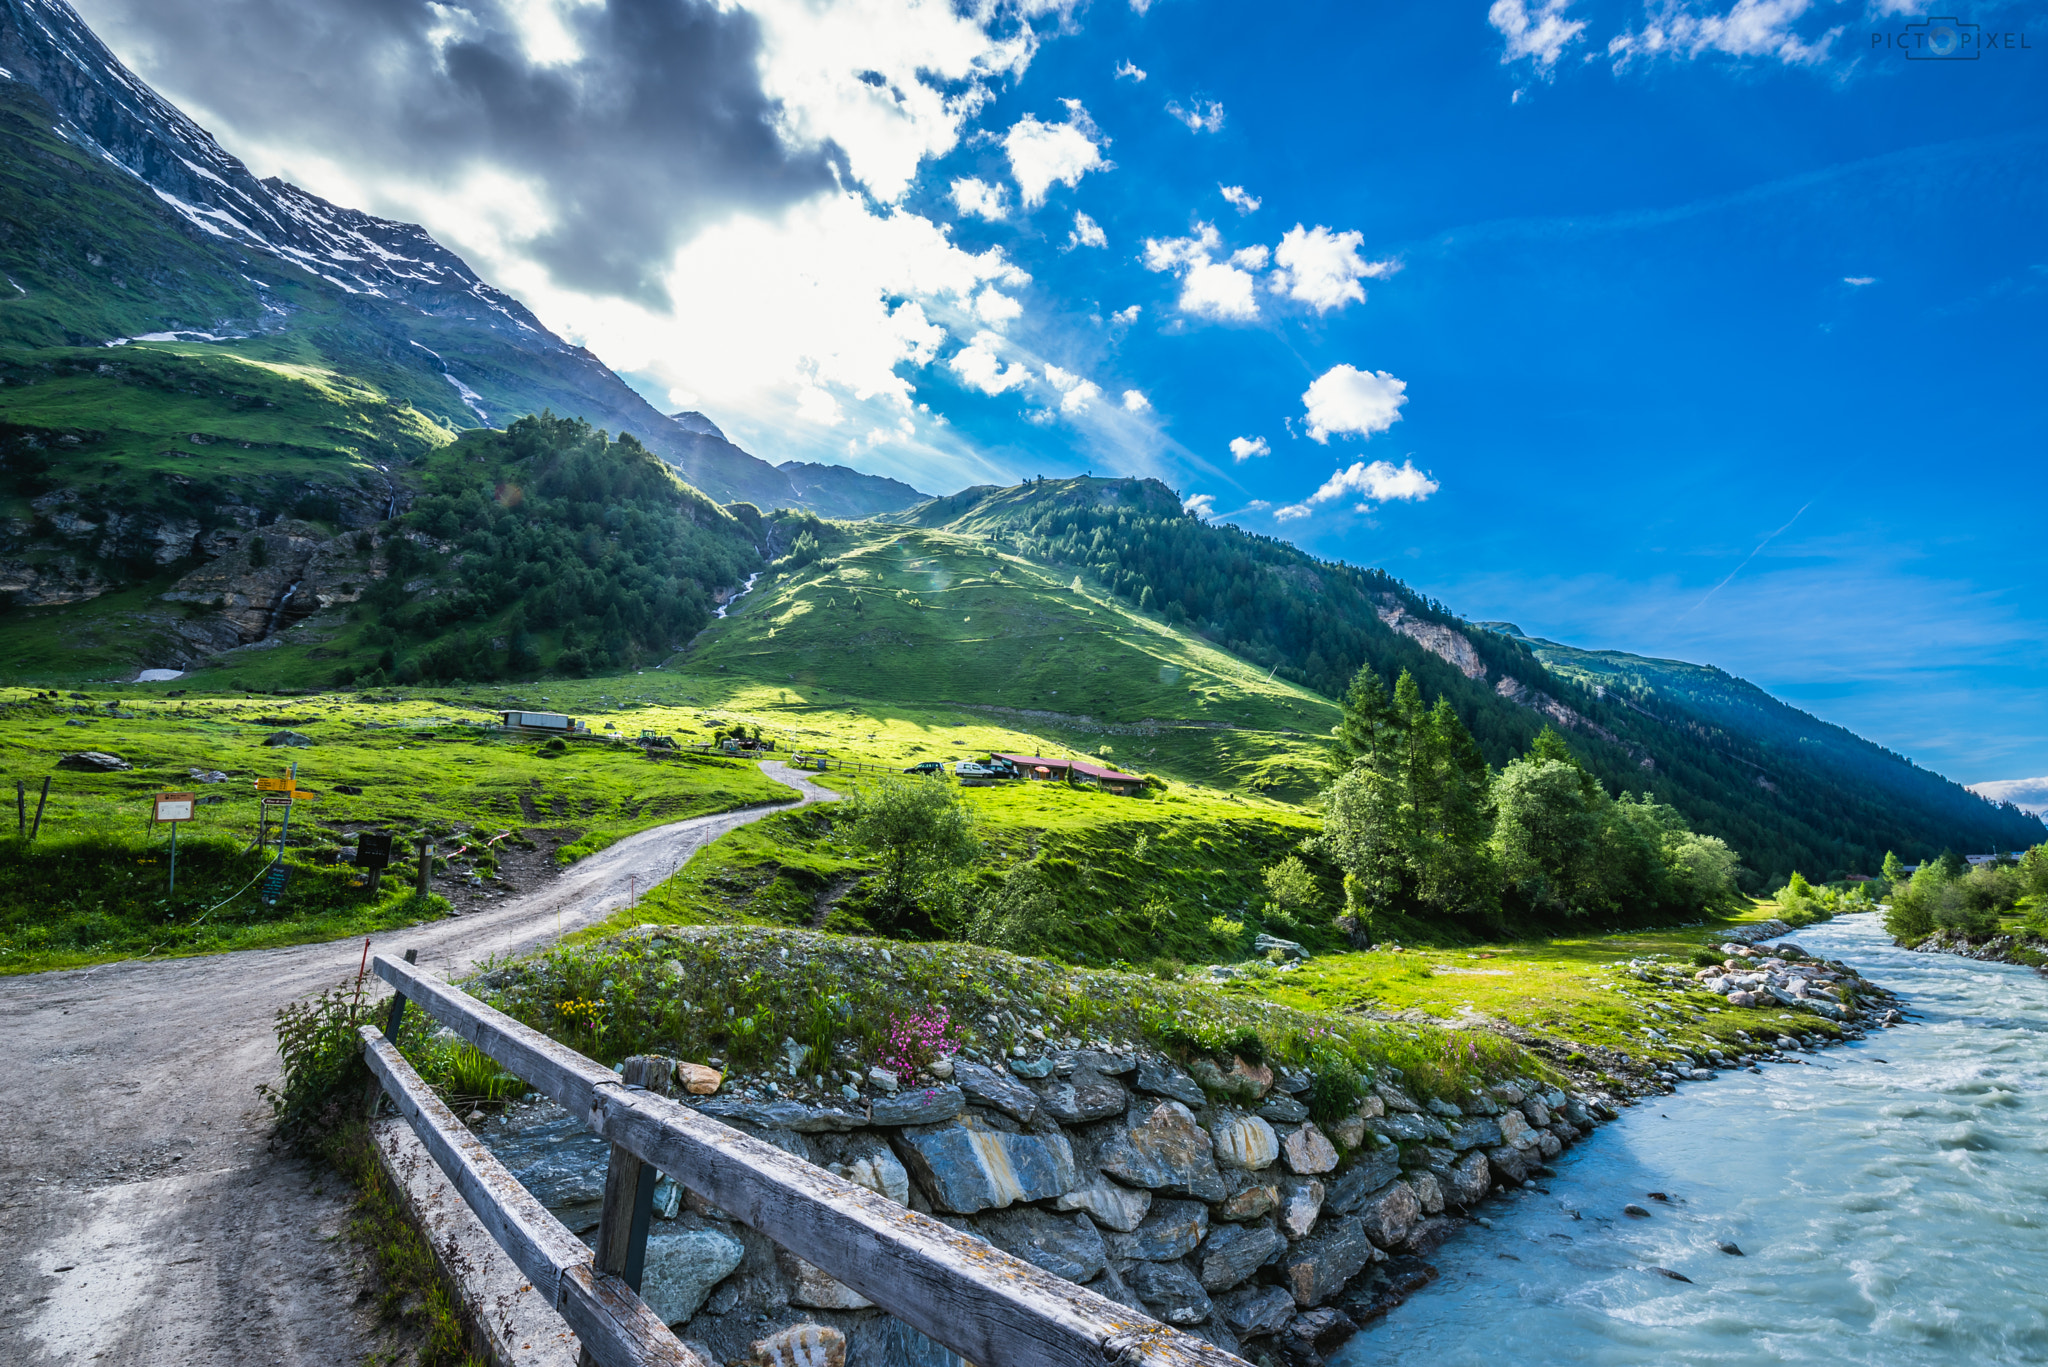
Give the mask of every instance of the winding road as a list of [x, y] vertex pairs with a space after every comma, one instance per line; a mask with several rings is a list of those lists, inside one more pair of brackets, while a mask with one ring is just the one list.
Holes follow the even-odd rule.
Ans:
[[[272, 1020], [279, 1006], [353, 977], [363, 952], [360, 940], [0, 978], [0, 1362], [15, 1367], [96, 1363], [104, 1367], [226, 1367], [230, 1364], [351, 1366], [386, 1342], [361, 1262], [342, 1232], [350, 1194], [332, 1172], [272, 1149], [269, 1110], [255, 1088], [277, 1076]], [[723, 833], [778, 811], [838, 797], [776, 761], [760, 769], [801, 794], [801, 801], [696, 818], [642, 832], [574, 865], [546, 887], [483, 911], [375, 935], [373, 952], [418, 948], [420, 963], [453, 976], [482, 960], [528, 952], [605, 918], [627, 902], [631, 886], [650, 887]]]

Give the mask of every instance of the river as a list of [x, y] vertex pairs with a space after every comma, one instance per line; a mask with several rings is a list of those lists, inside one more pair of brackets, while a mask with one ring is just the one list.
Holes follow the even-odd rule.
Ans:
[[[1443, 1277], [1331, 1355], [1333, 1367], [1530, 1363], [1871, 1364], [1875, 1366], [2048, 1363], [2048, 980], [2027, 969], [1894, 949], [1871, 914], [1810, 928], [1795, 938], [1808, 951], [1847, 961], [1904, 997], [1915, 1021], [1847, 1046], [1802, 1056], [1806, 1062], [1724, 1074], [1637, 1106], [1553, 1163], [1559, 1174], [1485, 1208], [1493, 1228], [1468, 1228], [1434, 1257]], [[1631, 1201], [1652, 1212], [1646, 1220], [1622, 1215]], [[1659, 1266], [1692, 1278], [1688, 1285], [1650, 1270]], [[1745, 1257], [1719, 1252], [1718, 1241], [1737, 1244]]]

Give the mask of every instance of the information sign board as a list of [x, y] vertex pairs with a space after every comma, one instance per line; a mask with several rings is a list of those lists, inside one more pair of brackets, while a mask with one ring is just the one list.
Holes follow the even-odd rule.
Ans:
[[196, 811], [196, 795], [192, 793], [158, 793], [154, 800], [154, 821], [175, 823], [193, 819]]
[[364, 870], [379, 870], [389, 867], [393, 839], [389, 833], [363, 832], [358, 837], [355, 866]]

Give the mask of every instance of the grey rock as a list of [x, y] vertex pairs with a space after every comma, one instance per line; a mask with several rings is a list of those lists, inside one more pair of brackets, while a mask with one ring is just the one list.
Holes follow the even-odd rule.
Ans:
[[1110, 1250], [1117, 1258], [1151, 1262], [1173, 1261], [1187, 1256], [1199, 1246], [1209, 1230], [1209, 1209], [1199, 1201], [1166, 1200], [1155, 1202], [1146, 1218], [1132, 1232], [1112, 1234], [1108, 1241]]
[[1533, 1141], [1530, 1137], [1530, 1128], [1526, 1119], [1519, 1110], [1511, 1109], [1503, 1111], [1498, 1120], [1503, 1144], [1510, 1145], [1518, 1148], [1525, 1147]]
[[1133, 1231], [1143, 1221], [1154, 1199], [1150, 1191], [1125, 1187], [1097, 1173], [1091, 1181], [1059, 1197], [1054, 1204], [1061, 1211], [1085, 1211], [1102, 1227], [1121, 1232]]
[[[892, 1316], [874, 1315], [856, 1318], [846, 1328], [847, 1345], [845, 1362], [857, 1365], [866, 1364], [870, 1367], [967, 1367], [963, 1359]], [[718, 1363], [729, 1359], [712, 1353], [699, 1353], [705, 1363]]]
[[1256, 1116], [1225, 1108], [1210, 1122], [1209, 1131], [1216, 1160], [1219, 1166], [1257, 1171], [1271, 1165], [1280, 1155], [1278, 1136], [1268, 1122]]
[[1084, 1213], [1059, 1214], [1035, 1208], [1027, 1207], [976, 1217], [973, 1227], [992, 1244], [1060, 1278], [1079, 1283], [1094, 1277], [1104, 1270], [1108, 1256], [1103, 1237]]
[[969, 1101], [1000, 1111], [1023, 1123], [1029, 1123], [1039, 1111], [1040, 1103], [1037, 1093], [1019, 1081], [965, 1058], [955, 1057], [954, 1062], [954, 1081]]
[[1382, 1248], [1394, 1248], [1402, 1243], [1423, 1213], [1421, 1202], [1414, 1189], [1406, 1181], [1394, 1181], [1368, 1195], [1358, 1208], [1355, 1218], [1361, 1221], [1368, 1237]]
[[1125, 1282], [1112, 1262], [1096, 1280], [1087, 1284], [1087, 1288], [1112, 1301], [1149, 1317], [1150, 1311]]
[[873, 1303], [827, 1273], [784, 1249], [780, 1256], [783, 1271], [789, 1282], [789, 1304], [819, 1310], [850, 1311], [871, 1308]]
[[1267, 954], [1274, 950], [1279, 950], [1288, 958], [1305, 960], [1311, 956], [1299, 943], [1282, 939], [1262, 932], [1255, 936], [1254, 949], [1262, 955]]
[[1519, 1107], [1530, 1125], [1540, 1128], [1548, 1126], [1551, 1122], [1550, 1110], [1539, 1097], [1532, 1095], [1524, 1098]]
[[1395, 1111], [1385, 1116], [1366, 1121], [1368, 1128], [1384, 1137], [1398, 1141], [1416, 1142], [1426, 1140], [1432, 1136], [1428, 1121], [1421, 1115]]
[[1367, 1124], [1363, 1115], [1351, 1114], [1327, 1127], [1329, 1136], [1340, 1148], [1347, 1151], [1360, 1148], [1367, 1130]]
[[1491, 1187], [1492, 1180], [1489, 1162], [1484, 1152], [1473, 1150], [1465, 1154], [1451, 1170], [1445, 1183], [1445, 1198], [1448, 1204], [1470, 1209], [1486, 1197]]
[[1438, 1098], [1430, 1098], [1426, 1103], [1426, 1110], [1430, 1113], [1452, 1120], [1459, 1120], [1464, 1114], [1463, 1109], [1457, 1105]]
[[1166, 1060], [1141, 1055], [1137, 1063], [1135, 1085], [1139, 1091], [1176, 1100], [1189, 1107], [1199, 1108], [1206, 1104], [1206, 1096], [1202, 1089], [1189, 1074]]
[[1369, 1264], [1384, 1257], [1367, 1234], [1365, 1221], [1355, 1215], [1326, 1222], [1320, 1231], [1293, 1247], [1280, 1261], [1280, 1280], [1300, 1308], [1313, 1307], [1332, 1297]]
[[56, 768], [92, 772], [115, 772], [129, 770], [132, 766], [124, 759], [106, 752], [88, 751], [65, 755], [56, 762]]
[[1457, 1221], [1445, 1216], [1425, 1216], [1412, 1227], [1407, 1238], [1401, 1246], [1401, 1252], [1416, 1257], [1426, 1257], [1434, 1253], [1456, 1231]]
[[1273, 1333], [1284, 1327], [1297, 1313], [1291, 1293], [1277, 1285], [1242, 1288], [1216, 1297], [1214, 1303], [1216, 1311], [1228, 1327], [1246, 1338]]
[[1076, 1070], [1090, 1070], [1108, 1077], [1119, 1077], [1132, 1072], [1137, 1067], [1137, 1059], [1134, 1055], [1120, 1054], [1102, 1050], [1082, 1049], [1062, 1053], [1056, 1056], [1059, 1072], [1063, 1075]]
[[1215, 1205], [1212, 1214], [1217, 1219], [1240, 1221], [1256, 1219], [1270, 1213], [1280, 1201], [1280, 1189], [1277, 1180], [1270, 1174], [1255, 1174], [1242, 1170], [1232, 1170], [1226, 1177], [1229, 1187], [1229, 1194]]
[[1524, 1181], [1529, 1177], [1537, 1158], [1524, 1150], [1506, 1144], [1484, 1151], [1495, 1176], [1508, 1179], [1516, 1183]]
[[870, 1124], [877, 1126], [903, 1126], [935, 1124], [958, 1116], [965, 1107], [965, 1099], [961, 1088], [951, 1085], [900, 1092], [896, 1095], [877, 1098], [870, 1107]]
[[1561, 1153], [1563, 1146], [1562, 1142], [1556, 1135], [1544, 1130], [1536, 1135], [1535, 1151], [1545, 1160], [1556, 1157]]
[[1064, 1124], [1079, 1124], [1123, 1114], [1130, 1104], [1130, 1095], [1123, 1086], [1091, 1068], [1076, 1068], [1070, 1077], [1047, 1083], [1040, 1090], [1044, 1108], [1052, 1117]]
[[1424, 1213], [1432, 1216], [1441, 1214], [1446, 1206], [1443, 1188], [1434, 1172], [1424, 1170], [1410, 1175], [1407, 1179], [1414, 1190]]
[[314, 745], [313, 740], [303, 734], [288, 730], [274, 733], [263, 740], [262, 745], [269, 747], [289, 747], [302, 748]]
[[868, 1071], [867, 1079], [869, 1084], [887, 1093], [893, 1093], [900, 1089], [900, 1079], [896, 1071], [873, 1065]]
[[551, 1107], [558, 1117], [501, 1135], [488, 1126], [482, 1138], [504, 1166], [544, 1207], [555, 1210], [601, 1201], [611, 1145], [571, 1117]]
[[1194, 1257], [1194, 1266], [1201, 1285], [1209, 1291], [1222, 1291], [1241, 1284], [1287, 1248], [1286, 1238], [1270, 1225], [1263, 1224], [1226, 1224], [1213, 1227]]
[[877, 1142], [866, 1147], [866, 1151], [850, 1158], [848, 1162], [828, 1164], [828, 1171], [877, 1193], [901, 1205], [908, 1205], [910, 1200], [909, 1178], [905, 1168], [885, 1145]]
[[1500, 1103], [1484, 1092], [1473, 1093], [1463, 1108], [1465, 1114], [1479, 1116], [1497, 1116], [1502, 1108]]
[[665, 1324], [679, 1324], [694, 1315], [714, 1288], [740, 1265], [745, 1251], [741, 1239], [704, 1223], [690, 1227], [657, 1227], [648, 1236], [641, 1296]]
[[1488, 1117], [1475, 1117], [1465, 1121], [1454, 1130], [1450, 1138], [1451, 1147], [1459, 1151], [1496, 1146], [1504, 1141], [1501, 1128], [1497, 1121]]
[[1274, 1124], [1286, 1124], [1297, 1123], [1307, 1120], [1309, 1115], [1308, 1107], [1293, 1097], [1275, 1092], [1260, 1105], [1258, 1112], [1260, 1117]]
[[1337, 1214], [1352, 1214], [1368, 1195], [1401, 1175], [1399, 1153], [1391, 1148], [1383, 1148], [1356, 1156], [1353, 1163], [1329, 1184], [1324, 1209]]
[[1018, 1201], [1052, 1200], [1078, 1185], [1072, 1146], [1064, 1134], [1012, 1134], [995, 1129], [971, 1112], [951, 1123], [906, 1128], [896, 1134], [895, 1152], [940, 1209], [964, 1215], [1008, 1206]]
[[1051, 1074], [1054, 1070], [1054, 1060], [1049, 1056], [1036, 1059], [1012, 1059], [1007, 1063], [1010, 1071], [1020, 1077], [1032, 1079], [1041, 1079]]
[[1382, 1081], [1374, 1084], [1374, 1090], [1386, 1107], [1389, 1112], [1408, 1113], [1418, 1113], [1421, 1108], [1412, 1098], [1398, 1088], [1389, 1083]]
[[1282, 1092], [1297, 1096], [1310, 1090], [1313, 1078], [1307, 1073], [1284, 1068], [1275, 1068], [1275, 1087]]
[[836, 1106], [812, 1107], [794, 1101], [764, 1102], [718, 1097], [706, 1101], [698, 1108], [701, 1114], [732, 1124], [805, 1133], [850, 1132], [868, 1125], [868, 1117], [858, 1110]]
[[1326, 1194], [1325, 1184], [1314, 1178], [1288, 1178], [1284, 1185], [1280, 1205], [1280, 1227], [1290, 1239], [1299, 1239], [1307, 1236], [1313, 1228], [1320, 1213]]
[[1518, 1106], [1527, 1093], [1524, 1088], [1513, 1082], [1504, 1082], [1493, 1086], [1490, 1090], [1494, 1096], [1506, 1106]]
[[1147, 1112], [1143, 1106], [1132, 1108], [1131, 1123], [1118, 1122], [1092, 1127], [1088, 1132], [1091, 1165], [1123, 1183], [1171, 1195], [1184, 1195], [1211, 1202], [1223, 1199], [1227, 1188], [1215, 1160], [1208, 1134], [1199, 1127], [1186, 1107], [1174, 1101], [1159, 1101]]
[[1338, 1152], [1316, 1125], [1309, 1123], [1286, 1135], [1281, 1144], [1282, 1152], [1289, 1169], [1296, 1174], [1305, 1176], [1331, 1172], [1338, 1164]]
[[1276, 1336], [1276, 1344], [1285, 1358], [1294, 1364], [1322, 1363], [1324, 1354], [1335, 1351], [1356, 1334], [1358, 1325], [1339, 1309], [1326, 1307], [1299, 1314]]
[[665, 1174], [658, 1179], [652, 1198], [653, 1213], [663, 1219], [672, 1220], [676, 1218], [681, 1206], [683, 1191], [681, 1187]]
[[1167, 1324], [1185, 1326], [1203, 1323], [1213, 1312], [1213, 1305], [1201, 1284], [1185, 1265], [1178, 1263], [1137, 1263], [1131, 1268], [1126, 1277], [1131, 1288], [1156, 1317]]

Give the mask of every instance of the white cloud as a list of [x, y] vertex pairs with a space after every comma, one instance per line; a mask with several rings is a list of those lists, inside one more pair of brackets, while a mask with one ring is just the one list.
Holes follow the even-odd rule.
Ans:
[[1142, 17], [1148, 12], [1154, 0], [1130, 0], [1130, 7], [1133, 12]]
[[1134, 304], [1115, 312], [1112, 316], [1112, 321], [1117, 324], [1126, 326], [1135, 322], [1141, 313], [1141, 306]]
[[986, 182], [977, 177], [955, 179], [951, 185], [949, 195], [958, 212], [964, 216], [977, 217], [990, 221], [1000, 221], [1008, 216], [1007, 187]]
[[1235, 460], [1241, 462], [1254, 457], [1262, 457], [1270, 454], [1270, 446], [1264, 437], [1249, 438], [1240, 436], [1232, 439], [1229, 443], [1229, 448]]
[[1489, 23], [1507, 39], [1501, 62], [1508, 64], [1523, 58], [1531, 59], [1538, 72], [1547, 75], [1554, 67], [1566, 46], [1579, 38], [1586, 26], [1584, 20], [1567, 20], [1564, 16], [1573, 0], [1539, 0], [1533, 12], [1525, 0], [1495, 0], [1488, 13]]
[[1121, 401], [1122, 406], [1127, 412], [1137, 413], [1150, 411], [1152, 407], [1150, 400], [1143, 392], [1136, 389], [1128, 389], [1122, 392]]
[[1254, 499], [1246, 504], [1246, 511], [1264, 511], [1274, 507], [1268, 500]]
[[1378, 505], [1392, 501], [1426, 501], [1441, 485], [1406, 459], [1399, 468], [1386, 460], [1369, 463], [1359, 462], [1335, 473], [1304, 501], [1275, 510], [1275, 519], [1283, 522], [1308, 517], [1316, 506], [1347, 496], [1362, 498], [1355, 511], [1368, 512]]
[[1399, 409], [1406, 403], [1405, 382], [1386, 372], [1361, 371], [1348, 364], [1338, 364], [1313, 381], [1302, 397], [1307, 411], [1308, 435], [1315, 441], [1326, 444], [1331, 433], [1367, 435], [1386, 430], [1400, 419]]
[[1261, 206], [1262, 200], [1250, 194], [1244, 187], [1235, 185], [1218, 185], [1222, 197], [1242, 214], [1249, 214], [1257, 211]]
[[1045, 377], [1048, 383], [1062, 395], [1059, 406], [1060, 413], [1071, 416], [1085, 412], [1092, 402], [1102, 394], [1099, 386], [1076, 373], [1048, 364], [1045, 368]]
[[1263, 270], [1269, 259], [1269, 249], [1261, 244], [1239, 250], [1231, 255], [1230, 260], [1231, 264], [1247, 271]]
[[1197, 222], [1194, 233], [1186, 238], [1146, 239], [1142, 260], [1150, 271], [1181, 273], [1182, 291], [1177, 307], [1184, 313], [1221, 320], [1246, 320], [1258, 317], [1252, 274], [1233, 263], [1255, 252], [1258, 267], [1264, 264], [1263, 247], [1238, 253], [1228, 262], [1217, 262], [1212, 257], [1222, 250], [1222, 240], [1213, 225]]
[[1843, 278], [1843, 284], [1859, 288], [1868, 286], [1877, 283], [1877, 278], [1868, 276], [1851, 276]]
[[1147, 73], [1129, 60], [1125, 60], [1115, 69], [1115, 79], [1129, 79], [1135, 82], [1142, 82], [1147, 79]]
[[1019, 187], [1025, 209], [1040, 206], [1054, 181], [1073, 188], [1087, 171], [1108, 169], [1110, 165], [1101, 155], [1100, 147], [1107, 144], [1086, 112], [1079, 100], [1064, 100], [1070, 118], [1062, 123], [1048, 124], [1027, 113], [1002, 138], [1013, 175]]
[[1020, 316], [1023, 310], [1020, 302], [990, 286], [984, 289], [974, 300], [974, 312], [977, 317], [999, 331], [1009, 322]]
[[1283, 236], [1275, 255], [1278, 267], [1269, 278], [1269, 288], [1276, 293], [1309, 304], [1322, 314], [1351, 302], [1364, 303], [1367, 294], [1358, 282], [1361, 278], [1388, 279], [1400, 268], [1394, 260], [1367, 261], [1358, 253], [1364, 238], [1358, 231], [1335, 233], [1321, 225], [1307, 231], [1299, 222]]
[[1166, 112], [1194, 133], [1220, 131], [1225, 119], [1225, 113], [1221, 104], [1213, 100], [1196, 100], [1189, 106], [1183, 106], [1176, 100], [1170, 100], [1165, 107]]
[[2009, 802], [2038, 817], [2048, 818], [2048, 777], [2040, 778], [1986, 781], [1968, 785], [1969, 790], [1994, 802]]
[[953, 356], [946, 364], [966, 385], [992, 396], [1023, 385], [1029, 380], [1029, 372], [1020, 365], [1003, 366], [998, 352], [1003, 340], [996, 334], [985, 331], [977, 334], [971, 343]]
[[1790, 65], [1811, 65], [1821, 61], [1843, 29], [1836, 25], [1809, 37], [1796, 32], [1796, 23], [1812, 9], [1812, 0], [1740, 0], [1724, 13], [1704, 12], [1694, 0], [1669, 0], [1642, 29], [1617, 35], [1606, 48], [1617, 69], [1624, 68], [1637, 58], [1667, 57], [1688, 60], [1715, 53], [1740, 58], [1768, 58]]
[[1215, 496], [1207, 494], [1195, 494], [1184, 501], [1184, 511], [1198, 518], [1207, 519], [1215, 515]]
[[1076, 211], [1074, 227], [1070, 233], [1067, 245], [1069, 249], [1085, 246], [1089, 247], [1102, 248], [1108, 246], [1105, 231], [1088, 214]]

